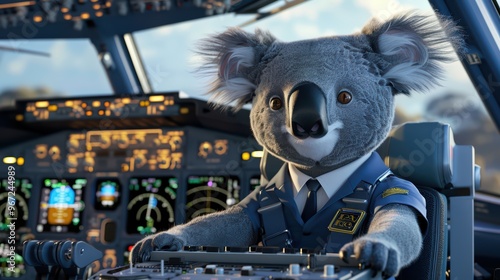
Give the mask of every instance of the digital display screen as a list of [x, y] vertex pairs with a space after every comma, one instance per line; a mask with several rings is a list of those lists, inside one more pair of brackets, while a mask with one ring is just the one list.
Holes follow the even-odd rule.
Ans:
[[129, 190], [129, 200], [127, 206], [127, 233], [132, 234], [139, 234], [146, 235], [151, 234], [168, 229], [174, 225], [175, 221], [175, 201], [177, 197], [178, 182], [176, 177], [134, 177], [129, 180], [128, 192]]
[[[19, 242], [13, 243], [14, 240], [19, 240], [20, 236], [17, 234], [26, 231], [21, 228], [25, 228], [28, 220], [29, 212], [28, 207], [32, 192], [32, 185], [29, 179], [16, 178], [10, 181], [6, 178], [0, 179], [0, 232], [10, 233], [8, 234], [0, 234], [0, 276], [9, 277], [22, 277], [26, 272], [23, 258], [20, 254], [22, 253], [22, 246]], [[12, 221], [15, 225], [15, 229], [8, 227]], [[15, 239], [12, 239], [11, 232], [15, 232]], [[11, 247], [15, 248], [14, 252]]]
[[80, 232], [82, 225], [82, 212], [85, 206], [83, 200], [84, 191], [87, 185], [87, 180], [82, 178], [75, 179], [43, 179], [42, 184], [40, 207], [37, 229], [38, 232]]
[[189, 176], [188, 179], [186, 205], [186, 218], [188, 221], [194, 218], [202, 215], [224, 210], [233, 205], [239, 202], [240, 196], [240, 186], [238, 177], [234, 176]]
[[119, 204], [121, 196], [121, 187], [120, 183], [118, 179], [98, 179], [96, 182], [96, 194], [94, 206], [96, 210], [113, 210], [117, 208]]
[[[29, 179], [21, 179], [17, 178], [11, 182], [6, 178], [0, 180], [1, 185], [0, 190], [0, 231], [8, 231], [9, 219], [15, 218], [16, 229], [17, 228], [25, 227], [28, 220], [29, 211], [28, 207], [31, 196], [32, 189], [32, 185]], [[14, 211], [9, 211], [9, 205], [13, 207]]]

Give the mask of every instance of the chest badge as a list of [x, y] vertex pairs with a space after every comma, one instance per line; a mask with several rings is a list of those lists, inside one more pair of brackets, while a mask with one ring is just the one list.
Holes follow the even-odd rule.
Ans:
[[343, 233], [350, 234], [354, 234], [362, 223], [365, 217], [366, 213], [365, 211], [356, 209], [348, 208], [339, 209], [330, 223], [328, 227], [330, 231]]

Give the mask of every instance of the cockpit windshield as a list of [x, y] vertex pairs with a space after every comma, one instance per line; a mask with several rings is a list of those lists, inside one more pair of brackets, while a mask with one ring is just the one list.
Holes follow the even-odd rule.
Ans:
[[57, 96], [73, 96], [107, 94], [113, 93], [103, 68], [100, 63], [97, 52], [88, 39], [54, 39], [32, 40], [16, 40], [2, 39], [0, 43], [0, 107], [13, 106], [14, 98], [21, 99], [30, 99]]

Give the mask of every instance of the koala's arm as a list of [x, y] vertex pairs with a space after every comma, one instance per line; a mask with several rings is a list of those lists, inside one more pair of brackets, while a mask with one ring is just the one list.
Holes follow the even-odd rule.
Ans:
[[423, 237], [417, 219], [417, 214], [412, 208], [404, 205], [396, 204], [388, 204], [376, 212], [368, 230], [367, 234], [343, 246], [339, 253], [342, 258], [354, 254], [360, 263], [364, 265], [369, 266], [375, 271], [381, 271], [384, 276], [388, 277], [397, 275], [402, 267], [406, 266], [412, 262], [419, 256], [422, 247]]
[[166, 231], [149, 236], [136, 243], [130, 256], [130, 261], [134, 263], [140, 261], [146, 261], [150, 259], [150, 255], [152, 251], [161, 249], [168, 250], [179, 250], [186, 245], [229, 246], [248, 246], [256, 243], [257, 235], [252, 226], [252, 222], [242, 208], [238, 206], [234, 206], [224, 211], [198, 217], [186, 224], [176, 226]]

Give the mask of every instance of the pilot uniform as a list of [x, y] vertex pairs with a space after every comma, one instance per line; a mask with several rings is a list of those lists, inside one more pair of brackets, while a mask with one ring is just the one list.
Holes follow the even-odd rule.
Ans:
[[[263, 241], [264, 245], [271, 246], [318, 249], [328, 252], [337, 252], [346, 243], [350, 242], [357, 235], [367, 230], [368, 222], [378, 209], [385, 205], [392, 203], [404, 204], [413, 207], [419, 214], [419, 222], [422, 232], [425, 233], [427, 226], [425, 200], [412, 183], [392, 175], [378, 154], [374, 152], [369, 155], [347, 165], [340, 170], [335, 170], [316, 178], [325, 190], [319, 192], [317, 213], [304, 223], [301, 217], [301, 213], [305, 203], [304, 191], [302, 187], [294, 187], [294, 183], [303, 185], [309, 177], [285, 163], [267, 185], [259, 187], [239, 203], [251, 220], [254, 230], [259, 232], [259, 240]], [[352, 210], [356, 213], [365, 212], [359, 224], [354, 229], [335, 226], [342, 211], [350, 211], [357, 206], [348, 201], [368, 201], [363, 210]], [[344, 199], [356, 193], [369, 199]], [[332, 177], [336, 179], [337, 183], [330, 184]], [[348, 178], [340, 178], [349, 174], [354, 171]], [[354, 215], [354, 220], [361, 215]]]

